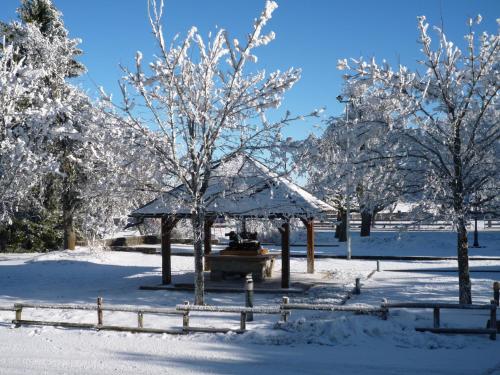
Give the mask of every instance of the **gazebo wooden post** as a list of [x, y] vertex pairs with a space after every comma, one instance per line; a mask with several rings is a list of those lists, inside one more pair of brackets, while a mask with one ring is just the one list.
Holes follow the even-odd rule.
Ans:
[[307, 273], [314, 273], [314, 220], [315, 219], [311, 218], [306, 222], [307, 234]]
[[210, 263], [207, 258], [207, 256], [211, 254], [212, 247], [211, 238], [211, 229], [215, 221], [215, 218], [210, 217], [206, 217], [205, 219], [204, 226], [204, 267], [205, 271], [209, 271], [210, 269]]
[[282, 256], [281, 254], [282, 262], [282, 269], [281, 288], [289, 288], [290, 280], [290, 240], [289, 242], [290, 236], [290, 225], [288, 219], [282, 226], [279, 230], [281, 234], [281, 238]]
[[172, 230], [175, 226], [179, 219], [174, 216], [163, 216], [161, 219], [161, 244], [162, 266], [162, 284], [169, 284], [172, 282], [171, 271], [171, 234]]
[[307, 273], [314, 273], [314, 220], [312, 217], [307, 219], [305, 218], [301, 218], [302, 222], [306, 228], [307, 238]]

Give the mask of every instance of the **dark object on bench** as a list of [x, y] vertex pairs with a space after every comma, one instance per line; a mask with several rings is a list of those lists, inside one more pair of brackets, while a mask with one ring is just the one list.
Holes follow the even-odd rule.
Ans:
[[220, 252], [221, 255], [252, 256], [263, 255], [268, 253], [267, 250], [262, 248], [259, 241], [257, 241], [257, 232], [247, 232], [237, 233], [232, 231], [224, 235], [229, 236], [230, 240], [229, 245], [225, 249]]
[[228, 248], [235, 248], [243, 250], [247, 249], [250, 250], [255, 250], [260, 249], [260, 243], [257, 239], [257, 232], [245, 232], [237, 233], [234, 231], [225, 234], [225, 236], [228, 236], [230, 240]]

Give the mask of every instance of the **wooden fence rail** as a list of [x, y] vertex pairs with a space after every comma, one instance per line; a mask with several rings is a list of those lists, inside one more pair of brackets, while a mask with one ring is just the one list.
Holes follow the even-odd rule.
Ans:
[[[108, 306], [103, 303], [103, 299], [99, 297], [96, 304], [50, 304], [16, 303], [11, 307], [0, 306], [1, 311], [15, 311], [15, 318], [12, 322], [17, 326], [24, 325], [45, 325], [76, 328], [151, 333], [184, 334], [190, 332], [226, 333], [231, 331], [239, 333], [246, 332], [247, 314], [273, 314], [280, 315], [283, 322], [287, 322], [292, 310], [326, 311], [335, 312], [351, 312], [357, 314], [376, 314], [386, 320], [390, 309], [406, 308], [411, 309], [433, 309], [433, 327], [417, 327], [416, 331], [425, 331], [437, 333], [488, 334], [492, 340], [496, 340], [497, 326], [497, 321], [496, 317], [497, 309], [496, 301], [492, 300], [491, 304], [477, 305], [467, 305], [448, 303], [421, 303], [417, 302], [395, 303], [389, 303], [385, 300], [380, 306], [360, 305], [349, 305], [290, 303], [288, 296], [283, 298], [281, 305], [256, 307], [232, 306], [208, 306], [192, 305], [187, 302], [174, 308], [161, 308], [139, 307], [119, 305]], [[52, 309], [97, 311], [97, 324], [30, 320], [22, 320], [23, 309]], [[481, 310], [490, 310], [490, 319], [486, 328], [441, 328], [440, 309]], [[190, 326], [190, 316], [191, 312], [240, 314], [240, 329]], [[176, 329], [166, 329], [144, 328], [144, 314], [175, 315], [182, 316], [182, 328]], [[118, 312], [128, 312], [137, 314], [137, 327], [112, 326], [103, 324], [105, 311]]]
[[[433, 309], [433, 327], [416, 327], [415, 330], [421, 332], [443, 333], [454, 334], [489, 334], [491, 340], [496, 340], [497, 329], [497, 322], [496, 318], [497, 310], [497, 306], [494, 300], [491, 300], [491, 303], [482, 305], [476, 304], [469, 305], [465, 304], [439, 303], [393, 303], [383, 302], [381, 306], [388, 310], [392, 308], [425, 309]], [[480, 310], [490, 310], [490, 318], [487, 323], [487, 328], [441, 328], [440, 309]]]
[[0, 311], [15, 311], [15, 308], [11, 306], [0, 306]]
[[280, 309], [293, 310], [314, 310], [338, 312], [351, 312], [363, 314], [364, 313], [368, 314], [371, 313], [378, 314], [384, 312], [384, 309], [379, 307], [359, 305], [343, 305], [321, 304], [292, 303], [282, 304]]
[[[186, 314], [183, 324], [183, 329], [191, 331], [199, 331], [201, 327], [189, 327], [189, 313], [192, 312], [226, 313], [240, 313], [240, 330], [235, 330], [227, 329], [227, 331], [243, 332], [246, 330], [247, 314], [282, 314], [283, 312], [280, 307], [251, 307], [229, 306], [190, 305], [187, 301], [182, 305], [176, 305], [177, 310], [185, 312]], [[211, 330], [204, 327], [202, 332], [211, 332]], [[215, 329], [219, 332], [220, 332], [220, 329]]]
[[[15, 303], [12, 309], [15, 313], [15, 318], [12, 322], [17, 326], [24, 325], [44, 325], [74, 328], [83, 328], [101, 330], [123, 331], [149, 333], [160, 333], [179, 334], [186, 333], [182, 330], [176, 329], [166, 329], [144, 328], [144, 314], [177, 315], [185, 315], [187, 314], [174, 308], [159, 308], [137, 307], [114, 305], [116, 306], [105, 306], [102, 298], [98, 296], [96, 305], [86, 304], [44, 304], [22, 303]], [[23, 309], [47, 309], [70, 310], [97, 311], [97, 324], [87, 323], [78, 323], [54, 321], [26, 320], [22, 318]], [[108, 325], [104, 325], [104, 311], [125, 312], [137, 313], [138, 327], [128, 327]]]
[[[137, 313], [141, 312], [149, 314], [164, 314], [183, 315], [180, 311], [175, 308], [159, 308], [141, 307], [137, 307], [126, 305], [102, 305], [100, 309], [104, 311], [127, 312], [132, 312]], [[96, 305], [88, 304], [42, 304], [20, 303], [15, 303], [14, 308], [10, 307], [10, 311], [19, 308], [48, 309], [73, 310], [85, 310], [96, 311], [100, 308]]]

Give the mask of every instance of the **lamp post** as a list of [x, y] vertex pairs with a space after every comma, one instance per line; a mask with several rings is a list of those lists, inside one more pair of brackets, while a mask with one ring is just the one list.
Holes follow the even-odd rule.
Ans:
[[347, 168], [346, 177], [346, 226], [347, 248], [347, 254], [346, 258], [349, 260], [351, 259], [352, 251], [351, 245], [350, 222], [350, 168], [350, 159], [349, 155], [350, 149], [349, 119], [348, 114], [349, 108], [349, 104], [353, 102], [351, 97], [344, 99], [342, 95], [338, 95], [336, 99], [341, 103], [345, 104], [346, 122], [347, 131], [346, 152], [346, 170]]
[[479, 205], [479, 201], [478, 197], [476, 197], [474, 215], [474, 237], [473, 247], [475, 248], [479, 248], [478, 233], [478, 227], [477, 225], [479, 210], [478, 211]]

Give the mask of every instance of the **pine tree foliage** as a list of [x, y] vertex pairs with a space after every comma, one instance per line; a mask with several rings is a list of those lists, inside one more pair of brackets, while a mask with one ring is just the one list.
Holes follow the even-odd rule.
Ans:
[[[127, 182], [126, 176], [145, 177], [152, 167], [139, 156], [140, 144], [137, 137], [117, 130], [117, 119], [91, 101], [86, 94], [67, 80], [84, 72], [84, 67], [74, 59], [82, 52], [77, 48], [80, 40], [70, 39], [62, 21], [62, 16], [50, 0], [23, 1], [19, 11], [21, 21], [1, 25], [2, 45], [0, 81], [2, 85], [0, 108], [2, 121], [2, 148], [0, 158], [2, 178], [1, 216], [4, 223], [15, 222], [12, 226], [4, 228], [2, 237], [8, 236], [11, 242], [27, 249], [52, 249], [60, 240], [59, 232], [64, 228], [66, 233], [65, 241], [77, 229], [81, 236], [100, 237], [112, 230], [115, 217], [123, 217], [134, 205], [152, 197], [146, 193], [135, 194], [136, 199], [129, 198], [139, 186]], [[137, 172], [139, 159], [146, 172], [133, 174], [132, 170]], [[32, 231], [25, 228], [38, 228]]]
[[31, 66], [25, 64], [24, 60], [15, 59], [16, 51], [13, 45], [5, 44], [0, 49], [0, 213], [0, 222], [10, 222], [13, 214], [22, 201], [28, 198], [30, 190], [35, 187], [40, 177], [48, 171], [54, 169], [55, 165], [53, 158], [45, 152], [40, 141], [48, 132], [46, 119], [50, 114], [50, 109], [46, 101], [47, 91], [42, 83], [43, 77], [37, 70], [33, 70]]

